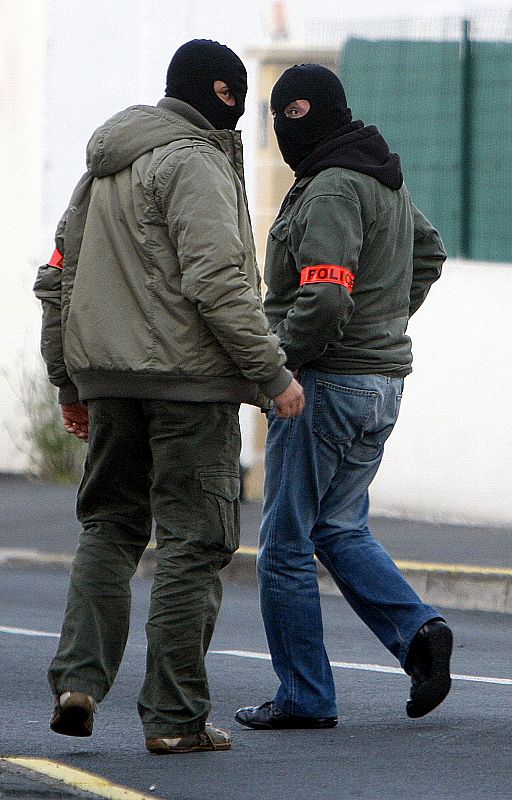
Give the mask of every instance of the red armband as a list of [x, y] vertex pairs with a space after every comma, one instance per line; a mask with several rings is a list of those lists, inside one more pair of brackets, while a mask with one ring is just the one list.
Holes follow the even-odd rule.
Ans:
[[339, 265], [323, 264], [309, 266], [302, 269], [301, 274], [300, 286], [312, 283], [325, 283], [325, 282], [338, 284], [344, 286], [351, 294], [353, 289], [355, 278], [354, 274], [347, 268]]
[[63, 264], [63, 256], [56, 247], [52, 254], [51, 258], [48, 262], [48, 266], [55, 267], [62, 270]]

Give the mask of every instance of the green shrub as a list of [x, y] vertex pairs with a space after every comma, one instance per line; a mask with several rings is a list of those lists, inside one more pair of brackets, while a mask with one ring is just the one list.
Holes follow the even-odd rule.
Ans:
[[87, 445], [66, 431], [63, 425], [60, 406], [57, 400], [57, 391], [43, 375], [24, 377], [21, 401], [28, 421], [23, 432], [24, 443], [23, 449], [28, 457], [28, 471], [30, 475], [49, 482], [70, 483], [78, 483], [81, 478]]

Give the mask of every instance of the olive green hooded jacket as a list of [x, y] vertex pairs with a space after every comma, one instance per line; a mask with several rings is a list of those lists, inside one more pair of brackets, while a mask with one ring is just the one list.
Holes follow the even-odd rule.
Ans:
[[262, 309], [259, 278], [243, 181], [242, 150], [239, 132], [215, 130], [194, 108], [176, 99], [164, 98], [155, 106], [134, 106], [114, 116], [94, 133], [87, 147], [87, 172], [79, 182], [57, 230], [56, 245], [64, 263], [40, 267], [34, 289], [43, 306], [41, 350], [52, 383], [58, 387], [61, 404], [100, 397], [124, 397], [204, 402], [244, 402], [264, 406], [292, 381], [277, 336], [271, 333]]

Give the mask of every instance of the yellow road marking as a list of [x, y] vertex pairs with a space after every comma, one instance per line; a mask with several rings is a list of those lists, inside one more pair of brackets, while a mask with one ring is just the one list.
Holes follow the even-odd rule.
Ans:
[[108, 800], [158, 800], [154, 794], [149, 795], [120, 786], [116, 785], [101, 777], [83, 770], [70, 767], [50, 760], [26, 757], [1, 757], [0, 761], [6, 761], [14, 765], [22, 767], [32, 772], [38, 773], [78, 789]]
[[395, 562], [399, 569], [420, 570], [436, 572], [448, 572], [491, 576], [495, 575], [508, 576], [512, 577], [512, 568], [484, 567], [483, 566], [459, 564], [439, 563], [422, 562], [402, 560], [398, 560]]
[[[485, 567], [481, 566], [473, 565], [427, 562], [412, 561], [399, 559], [395, 561], [399, 569], [406, 569], [416, 571], [421, 570], [435, 572], [456, 572], [468, 574], [499, 575], [512, 576], [512, 568]], [[241, 546], [237, 552], [246, 555], [256, 555], [258, 551], [257, 547], [247, 546]]]
[[[395, 562], [399, 569], [437, 573], [448, 572], [454, 574], [480, 575], [487, 577], [512, 577], [512, 568], [505, 568], [474, 565], [415, 561], [397, 559]], [[0, 564], [6, 561], [19, 560], [36, 560], [40, 563], [46, 563], [50, 565], [60, 565], [69, 566], [72, 559], [71, 555], [48, 554], [33, 550], [0, 550]], [[257, 556], [258, 548], [254, 546], [240, 546], [237, 553], [248, 556]], [[155, 544], [152, 540], [147, 547], [148, 552], [154, 551]]]

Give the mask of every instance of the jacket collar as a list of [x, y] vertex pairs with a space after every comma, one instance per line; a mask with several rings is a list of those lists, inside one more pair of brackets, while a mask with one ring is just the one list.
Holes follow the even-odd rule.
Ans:
[[176, 98], [164, 97], [157, 104], [157, 108], [177, 114], [193, 125], [205, 132], [206, 138], [222, 150], [232, 163], [239, 176], [243, 179], [243, 151], [240, 131], [222, 130], [218, 130], [213, 127], [204, 116], [193, 107], [187, 103]]
[[176, 98], [163, 97], [157, 104], [157, 108], [158, 108], [175, 113], [182, 117], [195, 126], [203, 130], [214, 130], [213, 126], [209, 123], [203, 115], [189, 104]]

